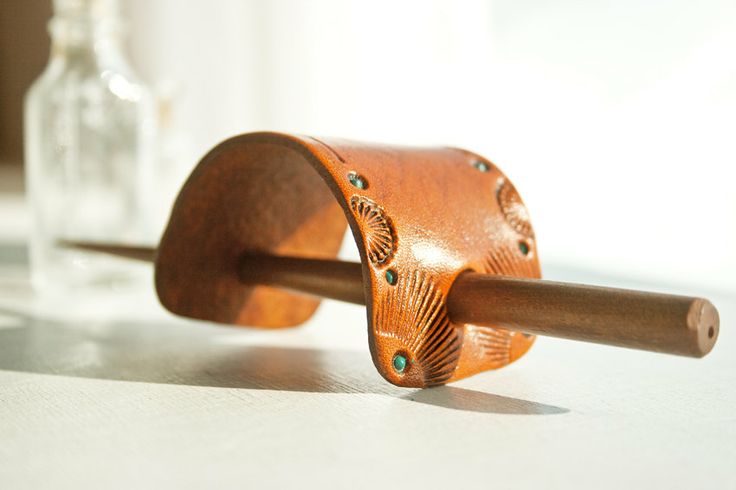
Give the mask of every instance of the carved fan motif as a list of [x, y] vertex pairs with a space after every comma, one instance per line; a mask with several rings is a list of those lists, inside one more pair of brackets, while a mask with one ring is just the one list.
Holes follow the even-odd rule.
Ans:
[[409, 354], [410, 360], [421, 372], [426, 386], [442, 384], [451, 377], [458, 361], [462, 344], [460, 332], [450, 324], [447, 314], [445, 297], [426, 273], [418, 271], [405, 276], [394, 289], [375, 305], [375, 328], [378, 335], [398, 339], [404, 350]]
[[366, 245], [366, 251], [371, 262], [378, 265], [387, 263], [393, 254], [395, 246], [395, 235], [391, 225], [383, 210], [376, 203], [369, 199], [361, 196], [352, 196], [350, 203], [351, 207], [356, 216], [357, 220], [364, 225]]
[[506, 220], [513, 229], [525, 237], [531, 238], [533, 235], [529, 214], [513, 184], [505, 179], [501, 179], [496, 195], [499, 206]]
[[489, 327], [470, 325], [466, 325], [466, 335], [473, 337], [473, 342], [480, 346], [481, 352], [485, 360], [496, 366], [504, 366], [510, 362], [511, 339], [511, 333], [504, 329], [497, 329]]
[[538, 277], [538, 273], [533, 261], [525, 257], [519, 258], [520, 251], [517, 247], [500, 246], [487, 253], [484, 259], [484, 272], [492, 274], [519, 277]]

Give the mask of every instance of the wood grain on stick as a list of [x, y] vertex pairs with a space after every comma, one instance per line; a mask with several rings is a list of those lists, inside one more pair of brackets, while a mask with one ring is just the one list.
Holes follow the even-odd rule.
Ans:
[[718, 312], [708, 300], [700, 298], [529, 279], [513, 278], [465, 272], [454, 284], [448, 298], [448, 307], [451, 318], [456, 322], [498, 326], [528, 333], [694, 357], [701, 357], [710, 352], [718, 336], [719, 322]]
[[[666, 294], [521, 278], [507, 277], [471, 272], [459, 275], [450, 290], [447, 300], [448, 315], [453, 323], [498, 327], [527, 333], [693, 357], [703, 357], [713, 348], [719, 333], [719, 312], [707, 299]], [[238, 275], [243, 283], [273, 286], [311, 295], [365, 305], [365, 295], [361, 264], [336, 260], [312, 259], [267, 255], [243, 255], [238, 266]], [[85, 250], [110, 253], [140, 260], [153, 260], [155, 249], [84, 243], [66, 243], [66, 245]]]

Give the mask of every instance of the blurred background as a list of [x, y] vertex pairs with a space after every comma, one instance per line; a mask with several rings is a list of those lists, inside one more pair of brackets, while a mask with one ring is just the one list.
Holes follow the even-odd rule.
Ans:
[[[128, 60], [157, 100], [159, 153], [176, 164], [168, 183], [176, 187], [206, 151], [227, 136], [260, 129], [408, 144], [463, 146], [490, 158], [514, 181], [531, 212], [543, 265], [691, 287], [700, 295], [716, 289], [736, 292], [736, 6], [734, 0], [595, 0], [496, 0], [308, 1], [286, 0], [123, 0]], [[52, 11], [49, 1], [0, 0], [0, 194], [0, 207], [23, 206], [8, 196], [22, 191], [23, 141], [23, 95], [48, 62], [50, 41], [46, 26]], [[0, 211], [0, 235], [23, 237], [23, 214]]]

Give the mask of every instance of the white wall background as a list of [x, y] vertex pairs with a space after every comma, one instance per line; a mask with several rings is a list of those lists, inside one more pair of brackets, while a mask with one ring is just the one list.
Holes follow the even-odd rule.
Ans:
[[168, 137], [184, 172], [209, 148], [232, 133], [268, 129], [399, 143], [452, 145], [470, 148], [493, 159], [515, 182], [532, 213], [543, 262], [651, 280], [736, 291], [736, 41], [736, 3], [732, 0], [556, 0], [443, 1], [439, 0], [301, 0], [128, 0], [132, 56], [143, 77], [174, 101]]

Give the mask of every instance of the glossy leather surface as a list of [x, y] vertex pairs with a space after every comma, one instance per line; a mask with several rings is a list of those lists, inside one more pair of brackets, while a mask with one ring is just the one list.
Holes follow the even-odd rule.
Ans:
[[[162, 304], [175, 314], [214, 322], [274, 328], [296, 325], [311, 317], [320, 300], [264, 286], [246, 286], [238, 279], [237, 262], [242, 253], [265, 253], [320, 258], [335, 258], [348, 223], [361, 255], [370, 347], [376, 369], [389, 381], [400, 386], [422, 387], [441, 384], [511, 363], [527, 351], [535, 337], [494, 328], [452, 323], [447, 316], [446, 298], [456, 276], [466, 270], [519, 277], [541, 277], [534, 235], [526, 209], [512, 184], [493, 163], [475, 154], [460, 149], [401, 147], [270, 133], [252, 133], [226, 140], [205, 156], [183, 187], [160, 245], [157, 261], [156, 286]], [[397, 355], [408, 359], [400, 373], [393, 361]]]

